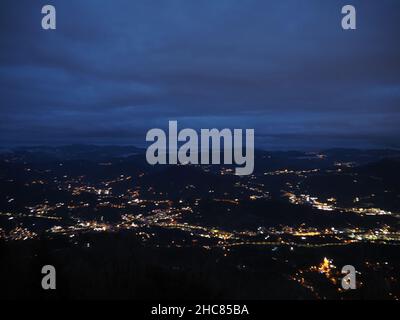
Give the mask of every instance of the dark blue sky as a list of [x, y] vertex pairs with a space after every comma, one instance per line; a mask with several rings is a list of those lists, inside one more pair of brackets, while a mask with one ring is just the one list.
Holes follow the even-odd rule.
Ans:
[[[267, 148], [400, 147], [400, 0], [344, 1], [296, 0], [206, 0], [202, 1], [192, 0], [125, 0], [62, 0], [1, 0], [0, 5], [0, 139], [1, 145], [18, 144], [45, 144], [92, 143], [144, 145], [146, 131], [155, 127], [166, 127], [168, 120], [178, 120], [180, 128], [255, 128], [257, 146]], [[357, 31], [343, 31], [341, 27], [341, 6], [352, 3], [357, 9]], [[41, 30], [41, 6], [52, 3], [57, 8], [57, 31]]]

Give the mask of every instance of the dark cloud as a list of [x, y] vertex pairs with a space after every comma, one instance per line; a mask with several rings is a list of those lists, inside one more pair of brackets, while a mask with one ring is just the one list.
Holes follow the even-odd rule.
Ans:
[[197, 128], [214, 126], [219, 127], [255, 128], [259, 146], [286, 148], [345, 146], [391, 147], [398, 145], [400, 112], [400, 45], [398, 39], [400, 23], [400, 4], [397, 0], [365, 1], [353, 0], [358, 16], [358, 30], [345, 32], [340, 27], [342, 1], [295, 1], [231, 0], [205, 1], [183, 0], [160, 1], [52, 0], [57, 10], [57, 31], [41, 30], [41, 7], [48, 2], [32, 0], [5, 0], [0, 3], [0, 92], [1, 97], [0, 116], [1, 143], [29, 143], [129, 143], [143, 145], [146, 131], [156, 126], [166, 127], [168, 119], [177, 119], [181, 125]]

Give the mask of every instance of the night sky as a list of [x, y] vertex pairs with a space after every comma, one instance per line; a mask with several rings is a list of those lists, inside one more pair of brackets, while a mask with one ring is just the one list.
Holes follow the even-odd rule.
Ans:
[[[369, 148], [400, 147], [400, 0], [343, 1], [268, 0], [156, 0], [117, 0], [45, 0], [0, 0], [0, 144], [4, 146], [27, 144], [126, 144], [145, 146], [145, 132], [154, 127], [166, 128], [169, 120], [178, 120], [179, 128], [255, 128], [256, 147], [268, 149], [289, 149], [347, 147]], [[341, 7], [351, 3], [357, 8], [357, 31], [344, 31], [341, 27]], [[57, 31], [46, 31], [41, 28], [41, 7], [50, 3], [57, 8]]]

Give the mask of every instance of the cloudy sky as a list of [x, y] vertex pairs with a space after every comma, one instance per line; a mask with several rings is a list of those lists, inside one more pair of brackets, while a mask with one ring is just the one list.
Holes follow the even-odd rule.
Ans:
[[[254, 128], [258, 147], [288, 149], [339, 147], [400, 147], [400, 0], [345, 1], [297, 0], [114, 0], [1, 0], [0, 5], [0, 140], [1, 145], [22, 144], [53, 144], [82, 143], [146, 145], [145, 134], [150, 128], [167, 126], [168, 120], [178, 120], [179, 128]], [[350, 3], [357, 8], [357, 31], [344, 31], [341, 27], [341, 6]], [[57, 30], [47, 32], [41, 28], [41, 7], [46, 4], [55, 5], [57, 12]]]

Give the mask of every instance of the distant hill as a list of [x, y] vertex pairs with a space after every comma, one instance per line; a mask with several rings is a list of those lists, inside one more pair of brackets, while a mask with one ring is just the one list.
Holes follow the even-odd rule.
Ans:
[[67, 145], [65, 146], [52, 147], [47, 146], [19, 147], [5, 150], [6, 154], [12, 154], [24, 161], [36, 162], [43, 161], [50, 161], [59, 160], [63, 161], [74, 160], [86, 160], [93, 161], [108, 160], [114, 158], [123, 158], [139, 154], [144, 154], [145, 150], [132, 146], [107, 146], [85, 145]]

